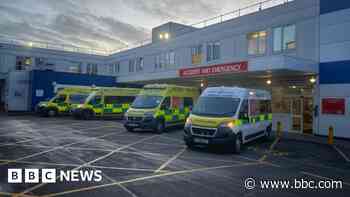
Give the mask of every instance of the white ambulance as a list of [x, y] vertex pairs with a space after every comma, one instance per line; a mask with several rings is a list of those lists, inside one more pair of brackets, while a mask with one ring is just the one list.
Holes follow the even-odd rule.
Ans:
[[234, 152], [240, 152], [242, 144], [244, 144], [255, 139], [266, 136], [270, 136], [272, 125], [271, 100], [271, 96], [269, 92], [262, 90], [249, 89], [236, 87], [210, 87], [203, 92], [199, 98], [186, 122], [184, 129], [184, 139], [188, 147], [192, 147], [196, 145], [223, 145]]

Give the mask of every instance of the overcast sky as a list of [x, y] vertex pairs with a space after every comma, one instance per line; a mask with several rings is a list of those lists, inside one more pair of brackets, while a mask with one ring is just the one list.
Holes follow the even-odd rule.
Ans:
[[25, 39], [69, 44], [84, 47], [88, 47], [106, 49], [115, 49], [134, 42], [150, 38], [151, 28], [170, 21], [189, 24], [255, 3], [259, 2], [259, 0], [0, 0], [0, 35], [7, 35], [18, 38]]

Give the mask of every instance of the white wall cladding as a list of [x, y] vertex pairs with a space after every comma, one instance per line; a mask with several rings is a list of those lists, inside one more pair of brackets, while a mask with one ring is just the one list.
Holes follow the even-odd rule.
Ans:
[[320, 30], [321, 34], [320, 45], [320, 51], [321, 55], [320, 58], [320, 62], [329, 62], [346, 60], [350, 60], [350, 9], [345, 9], [334, 12], [332, 12], [322, 15], [321, 16], [321, 26]]

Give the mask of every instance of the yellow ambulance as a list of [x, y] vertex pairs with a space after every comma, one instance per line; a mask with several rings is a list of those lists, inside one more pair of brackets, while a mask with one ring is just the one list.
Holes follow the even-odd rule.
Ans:
[[55, 116], [59, 115], [70, 114], [71, 109], [76, 106], [84, 102], [85, 100], [93, 90], [93, 88], [91, 87], [69, 87], [58, 91], [56, 95], [51, 99], [48, 101], [40, 102], [36, 107], [36, 113], [42, 116], [54, 117]]
[[242, 144], [244, 144], [248, 142], [264, 136], [269, 137], [271, 133], [272, 122], [271, 105], [271, 96], [269, 92], [262, 90], [258, 90], [235, 87], [210, 87], [203, 92], [199, 98], [190, 115], [187, 119], [184, 129], [184, 139], [188, 147], [192, 147], [196, 145], [223, 145], [233, 152], [240, 152]]
[[78, 119], [85, 119], [87, 120], [96, 117], [123, 117], [124, 114], [128, 109], [130, 105], [134, 100], [136, 96], [140, 93], [141, 89], [133, 88], [118, 88], [112, 87], [114, 88], [97, 88], [87, 96], [85, 100], [80, 104], [73, 107], [71, 111], [74, 117]]
[[152, 85], [146, 85], [132, 104], [130, 108], [125, 115], [125, 121], [124, 126], [128, 131], [132, 131], [135, 129], [150, 129], [155, 131], [158, 133], [162, 133], [167, 127], [181, 125], [183, 126], [187, 117], [199, 94], [199, 90], [195, 88], [181, 86], [162, 84], [154, 84]]

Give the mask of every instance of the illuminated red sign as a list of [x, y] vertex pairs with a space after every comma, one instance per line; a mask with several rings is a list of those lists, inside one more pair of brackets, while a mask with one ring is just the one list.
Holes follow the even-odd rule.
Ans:
[[244, 72], [248, 71], [248, 63], [249, 62], [245, 61], [244, 62], [230, 63], [214, 65], [202, 67], [190, 68], [180, 69], [178, 72], [180, 77], [188, 77], [205, 76], [218, 74], [231, 73], [235, 73]]
[[322, 113], [325, 114], [343, 115], [345, 115], [345, 99], [343, 98], [326, 98], [322, 99]]

